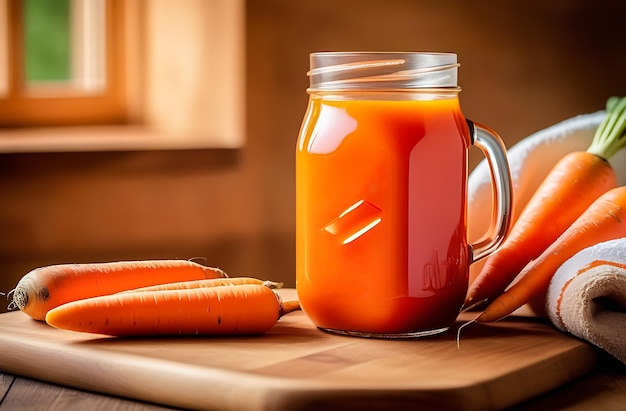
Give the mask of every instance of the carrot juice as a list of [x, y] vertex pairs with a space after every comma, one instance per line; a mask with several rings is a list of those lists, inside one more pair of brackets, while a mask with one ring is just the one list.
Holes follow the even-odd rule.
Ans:
[[432, 101], [327, 101], [321, 98], [311, 100], [306, 122], [315, 126], [303, 128], [297, 151], [297, 285], [302, 307], [316, 325], [328, 329], [381, 334], [400, 334], [423, 330], [434, 330], [449, 326], [457, 315], [467, 289], [468, 263], [465, 208], [467, 153], [470, 144], [466, 125], [456, 98]]
[[[311, 57], [309, 101], [296, 147], [296, 285], [302, 309], [316, 326], [329, 331], [358, 336], [397, 338], [430, 335], [447, 330], [459, 314], [467, 291], [469, 265], [494, 251], [502, 241], [510, 223], [510, 175], [503, 146], [498, 136], [491, 131], [464, 118], [460, 108], [456, 78], [456, 55], [449, 53], [313, 53]], [[467, 157], [471, 144], [477, 145], [488, 157], [494, 184], [494, 218], [490, 230], [479, 244], [467, 244]]]

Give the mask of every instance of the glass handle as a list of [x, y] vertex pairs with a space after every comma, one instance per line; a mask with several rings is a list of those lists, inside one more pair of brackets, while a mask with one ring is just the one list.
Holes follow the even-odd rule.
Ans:
[[479, 148], [485, 156], [488, 163], [491, 175], [492, 185], [494, 191], [491, 224], [486, 234], [478, 241], [469, 245], [471, 262], [477, 261], [491, 254], [501, 245], [509, 231], [512, 221], [513, 193], [511, 175], [504, 144], [496, 132], [482, 125], [466, 119], [470, 132], [473, 145]]

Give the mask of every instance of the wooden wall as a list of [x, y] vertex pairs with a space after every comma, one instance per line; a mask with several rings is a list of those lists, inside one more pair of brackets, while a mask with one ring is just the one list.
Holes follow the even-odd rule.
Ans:
[[[462, 0], [318, 0], [309, 2], [284, 0], [248, 0], [247, 5], [246, 37], [247, 101], [246, 145], [242, 150], [220, 150], [133, 152], [0, 154], [0, 291], [8, 291], [27, 270], [44, 264], [142, 258], [205, 258], [208, 264], [220, 266], [234, 275], [250, 275], [277, 279], [294, 286], [294, 148], [306, 101], [308, 54], [313, 51], [340, 50], [454, 51], [459, 54], [462, 105], [466, 116], [497, 129], [509, 146], [528, 134], [572, 116], [601, 109], [609, 95], [626, 95], [626, 44], [622, 30], [626, 4], [619, 1], [490, 1], [470, 2]], [[477, 153], [472, 153], [472, 164], [479, 160]]]

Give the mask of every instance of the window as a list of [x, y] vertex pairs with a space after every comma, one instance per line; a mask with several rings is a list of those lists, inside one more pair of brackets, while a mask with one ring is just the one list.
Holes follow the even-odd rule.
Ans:
[[44, 91], [50, 86], [62, 93], [74, 90], [83, 94], [99, 93], [105, 91], [107, 86], [106, 69], [106, 21], [107, 17], [106, 2], [102, 0], [56, 0], [52, 2], [44, 0], [23, 0], [22, 21], [24, 59], [23, 63], [24, 85], [27, 91]]
[[218, 147], [223, 148], [240, 147], [244, 139], [244, 0], [178, 0], [0, 0], [0, 151], [27, 151]]

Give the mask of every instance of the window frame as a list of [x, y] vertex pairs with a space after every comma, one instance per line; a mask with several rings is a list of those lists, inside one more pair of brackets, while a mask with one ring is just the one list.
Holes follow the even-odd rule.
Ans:
[[127, 108], [125, 102], [124, 54], [125, 42], [124, 11], [123, 0], [105, 0], [106, 17], [105, 22], [106, 87], [96, 93], [60, 87], [44, 91], [31, 91], [25, 85], [24, 79], [23, 32], [23, 18], [24, 0], [8, 0], [6, 13], [8, 21], [7, 43], [8, 87], [4, 96], [0, 96], [0, 127], [28, 127], [109, 124], [121, 124], [127, 120]]

